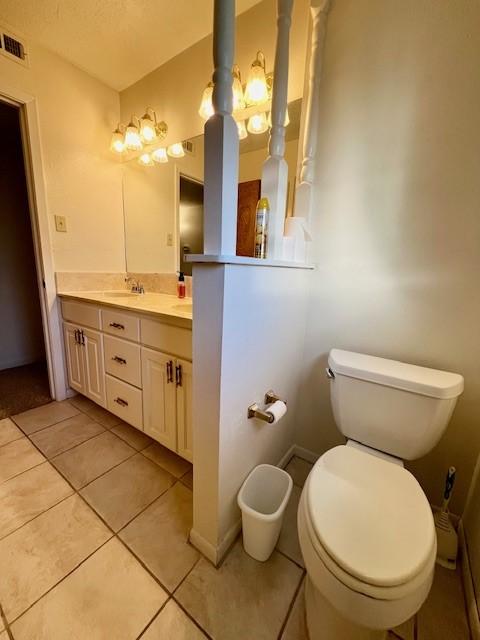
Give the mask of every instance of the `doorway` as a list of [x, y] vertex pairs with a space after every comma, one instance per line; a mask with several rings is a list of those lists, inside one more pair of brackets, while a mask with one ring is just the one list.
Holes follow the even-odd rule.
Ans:
[[0, 101], [0, 199], [0, 415], [1, 419], [41, 405], [51, 401], [49, 378], [46, 356], [43, 325], [35, 257], [26, 173], [23, 149], [20, 107]]

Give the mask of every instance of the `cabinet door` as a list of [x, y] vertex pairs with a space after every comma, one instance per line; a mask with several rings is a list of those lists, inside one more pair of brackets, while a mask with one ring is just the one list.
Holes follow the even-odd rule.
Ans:
[[83, 355], [83, 349], [81, 345], [77, 340], [78, 332], [78, 327], [69, 323], [64, 323], [65, 352], [68, 378], [70, 387], [80, 393], [84, 393], [84, 378]]
[[84, 394], [98, 404], [105, 407], [106, 403], [105, 392], [105, 379], [103, 349], [102, 336], [100, 332], [84, 328], [82, 330], [82, 337], [84, 356], [84, 369], [85, 371]]
[[177, 431], [178, 437], [177, 450], [178, 454], [193, 463], [193, 440], [192, 417], [192, 363], [185, 360], [177, 359], [176, 364], [176, 389], [177, 411]]
[[175, 451], [177, 446], [175, 398], [175, 360], [171, 357], [158, 351], [142, 348], [143, 411], [144, 421], [144, 431], [165, 446]]

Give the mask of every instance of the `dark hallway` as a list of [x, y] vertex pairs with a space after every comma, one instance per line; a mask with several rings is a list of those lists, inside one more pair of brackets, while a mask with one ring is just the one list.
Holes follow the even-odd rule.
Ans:
[[0, 102], [0, 138], [2, 142], [0, 149], [0, 361], [0, 419], [48, 402], [50, 398], [40, 304], [38, 288], [23, 155], [19, 111], [16, 107]]

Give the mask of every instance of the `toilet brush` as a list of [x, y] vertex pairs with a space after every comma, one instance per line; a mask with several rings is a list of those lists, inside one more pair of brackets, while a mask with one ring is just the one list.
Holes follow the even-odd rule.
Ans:
[[443, 567], [454, 570], [456, 567], [456, 560], [458, 548], [458, 535], [451, 521], [449, 514], [448, 506], [451, 496], [455, 479], [456, 470], [453, 466], [448, 469], [443, 500], [441, 508], [434, 516], [437, 539], [437, 553], [436, 562]]

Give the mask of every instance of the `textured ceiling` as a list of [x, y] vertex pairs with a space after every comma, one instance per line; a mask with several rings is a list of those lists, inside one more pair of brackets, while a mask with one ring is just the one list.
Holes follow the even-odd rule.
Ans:
[[[125, 88], [212, 32], [213, 21], [213, 0], [0, 0], [0, 21], [61, 56], [118, 91]], [[236, 5], [237, 14], [242, 13], [260, 0], [237, 0]]]

